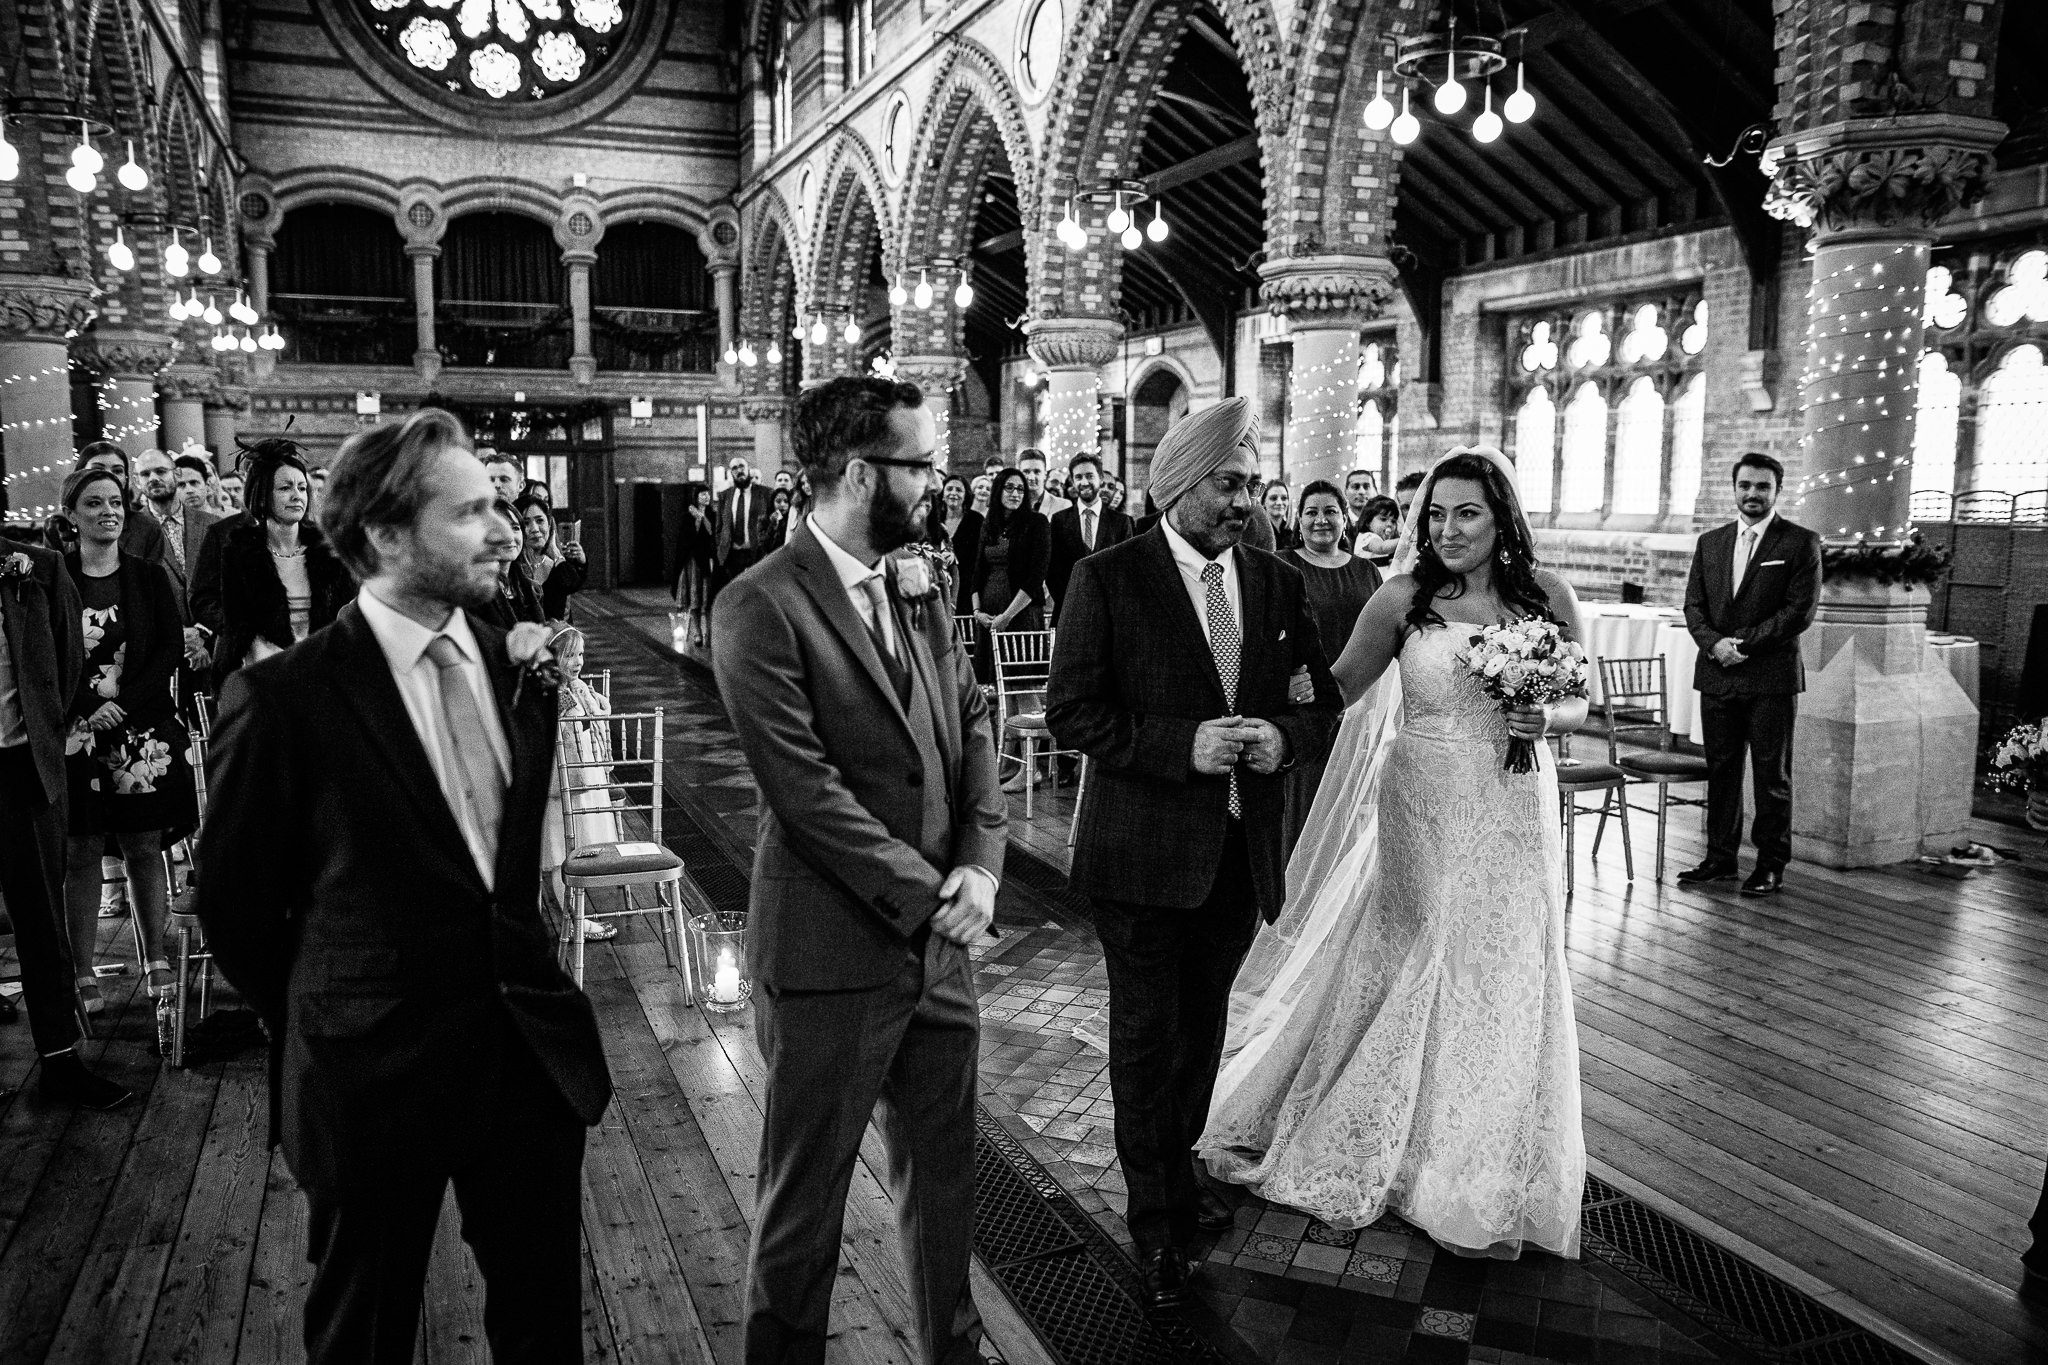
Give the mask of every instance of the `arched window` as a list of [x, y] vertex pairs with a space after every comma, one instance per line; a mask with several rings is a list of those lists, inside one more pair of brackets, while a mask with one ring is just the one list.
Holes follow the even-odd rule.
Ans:
[[1658, 512], [1664, 472], [1664, 400], [1653, 379], [1646, 375], [1634, 379], [1617, 409], [1615, 440], [1615, 461], [1610, 511], [1615, 514], [1655, 516]]
[[875, 63], [874, 30], [874, 0], [841, 0], [840, 18], [845, 65], [845, 83], [849, 88], [859, 83], [873, 70]]
[[769, 86], [770, 147], [780, 147], [793, 134], [792, 73], [789, 51], [795, 35], [796, 24], [785, 10], [772, 21], [769, 30], [770, 47], [764, 64]]
[[270, 259], [270, 304], [288, 344], [279, 359], [287, 363], [409, 364], [416, 341], [412, 280], [401, 234], [389, 212], [350, 204], [326, 202], [301, 206], [284, 215]]
[[1539, 386], [1529, 390], [1516, 416], [1515, 463], [1525, 509], [1533, 515], [1548, 515], [1554, 508], [1554, 465], [1556, 449], [1555, 408], [1547, 389]]
[[1603, 509], [1606, 477], [1607, 407], [1597, 382], [1590, 381], [1580, 384], [1566, 407], [1562, 451], [1562, 476], [1560, 482], [1559, 511], [1565, 513], [1597, 513]]
[[535, 101], [571, 89], [599, 69], [610, 57], [625, 26], [631, 0], [358, 0], [373, 31], [412, 73], [454, 93], [494, 102]]
[[[1962, 386], [1961, 377], [1952, 371], [1946, 357], [1936, 350], [1923, 353], [1918, 368], [1918, 406], [1913, 449], [1912, 493], [1950, 495], [1955, 491], [1957, 443]], [[1946, 515], [1946, 505], [1937, 510]]]
[[1672, 405], [1671, 457], [1667, 514], [1673, 517], [1691, 517], [1695, 511], [1702, 473], [1704, 438], [1705, 376], [1696, 373], [1687, 381]]
[[2048, 488], [2048, 371], [2039, 345], [2019, 345], [2006, 352], [1981, 388], [1977, 438], [1978, 457], [1971, 491], [1995, 491], [2016, 495]]

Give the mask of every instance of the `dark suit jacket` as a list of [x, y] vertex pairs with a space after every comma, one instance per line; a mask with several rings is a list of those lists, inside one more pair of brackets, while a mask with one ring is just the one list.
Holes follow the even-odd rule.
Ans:
[[[268, 548], [267, 530], [262, 523], [250, 521], [228, 532], [221, 551], [221, 629], [213, 655], [217, 681], [239, 667], [258, 636], [283, 650], [294, 645], [287, 595]], [[311, 590], [310, 626], [315, 632], [332, 621], [354, 592], [353, 579], [313, 526], [303, 524], [300, 531]]]
[[273, 1109], [287, 1162], [302, 1186], [331, 1189], [448, 1170], [486, 1141], [517, 1142], [519, 1135], [488, 1133], [480, 1120], [516, 1046], [526, 1046], [582, 1121], [597, 1122], [611, 1089], [593, 1010], [561, 965], [538, 903], [540, 847], [556, 734], [554, 691], [529, 684], [515, 708], [517, 676], [500, 632], [472, 616], [469, 621], [493, 681], [513, 768], [500, 826], [494, 890], [480, 877], [370, 625], [352, 602], [334, 624], [293, 649], [233, 673], [222, 692], [208, 768], [211, 801], [201, 838], [197, 908], [219, 966], [266, 1024], [273, 1046]]
[[[1060, 747], [1082, 750], [1092, 760], [1069, 883], [1084, 893], [1109, 899], [1182, 909], [1200, 905], [1213, 883], [1228, 820], [1228, 780], [1193, 772], [1190, 759], [1199, 723], [1230, 713], [1207, 640], [1162, 529], [1156, 529], [1082, 560], [1075, 568], [1055, 645], [1046, 719]], [[1300, 574], [1275, 557], [1240, 545], [1236, 550], [1242, 604], [1240, 678], [1234, 712], [1271, 721], [1288, 737], [1290, 766], [1311, 762], [1326, 752], [1343, 710], [1339, 692], [1326, 664]], [[1245, 830], [1259, 912], [1270, 923], [1284, 902], [1283, 772], [1261, 777], [1246, 767], [1238, 772]], [[1316, 700], [1299, 707], [1288, 702], [1290, 674], [1308, 668]]]
[[66, 718], [83, 671], [82, 602], [60, 556], [44, 548], [0, 536], [0, 566], [15, 554], [27, 555], [32, 569], [26, 578], [0, 577], [0, 611], [30, 751], [47, 801], [61, 806], [67, 790], [64, 757]]
[[198, 557], [189, 564], [187, 604], [191, 619], [217, 637], [226, 629], [222, 601], [222, 557], [227, 538], [236, 528], [250, 523], [252, 519], [247, 512], [237, 512], [218, 518], [208, 527], [202, 539]]
[[[1732, 522], [1700, 535], [1692, 563], [1685, 602], [1687, 626], [1700, 648], [1693, 685], [1702, 693], [1720, 695], [1771, 695], [1803, 692], [1804, 676], [1799, 637], [1814, 620], [1821, 583], [1821, 537], [1779, 516], [1774, 518], [1754, 552], [1739, 594], [1730, 594], [1738, 524]], [[1734, 668], [1725, 668], [1710, 656], [1714, 642], [1724, 637], [1736, 638], [1747, 658]]]
[[[748, 509], [749, 532], [748, 541], [758, 555], [767, 553], [767, 541], [774, 500], [774, 489], [756, 482], [750, 486]], [[739, 490], [730, 487], [719, 495], [717, 504], [716, 559], [722, 566], [734, 546], [734, 510]]]
[[[795, 527], [785, 548], [728, 585], [713, 605], [714, 633], [728, 644], [713, 655], [718, 685], [763, 797], [753, 881], [750, 953], [762, 981], [787, 990], [854, 989], [887, 983], [920, 951], [944, 876], [955, 866], [977, 864], [1001, 876], [1008, 806], [999, 786], [987, 707], [965, 651], [955, 646], [951, 612], [936, 598], [918, 614], [891, 595], [898, 639], [910, 642], [912, 662], [929, 702], [941, 771], [930, 771], [920, 754], [911, 719], [821, 543], [805, 522]], [[928, 784], [942, 784], [951, 812], [951, 830], [934, 845], [924, 835]]]
[[[1056, 609], [1065, 599], [1074, 564], [1091, 552], [1084, 543], [1081, 531], [1081, 509], [1077, 505], [1061, 510], [1050, 519], [1050, 550], [1047, 578]], [[1121, 513], [1110, 511], [1097, 502], [1098, 520], [1095, 550], [1099, 551], [1130, 538], [1135, 533], [1133, 520]]]

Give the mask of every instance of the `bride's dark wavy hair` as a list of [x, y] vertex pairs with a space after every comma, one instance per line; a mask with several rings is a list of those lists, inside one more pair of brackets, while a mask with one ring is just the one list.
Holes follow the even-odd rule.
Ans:
[[1465, 478], [1479, 483], [1492, 513], [1497, 537], [1493, 565], [1493, 582], [1504, 606], [1556, 622], [1547, 596], [1534, 575], [1539, 559], [1523, 531], [1516, 493], [1501, 470], [1488, 457], [1466, 453], [1443, 460], [1420, 493], [1414, 513], [1417, 518], [1417, 561], [1414, 571], [1416, 587], [1406, 622], [1415, 629], [1447, 623], [1433, 605], [1444, 588], [1455, 587], [1450, 598], [1463, 596], [1463, 578], [1448, 568], [1439, 556], [1428, 533], [1428, 505], [1438, 482], [1448, 478]]

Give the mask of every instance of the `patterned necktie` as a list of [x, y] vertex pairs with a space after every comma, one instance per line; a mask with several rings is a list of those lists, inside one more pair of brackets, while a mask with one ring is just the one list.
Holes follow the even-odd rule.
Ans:
[[[1235, 711], [1240, 671], [1241, 637], [1238, 623], [1224, 589], [1222, 565], [1212, 560], [1202, 569], [1209, 642], [1228, 707]], [[1243, 812], [1237, 774], [1233, 769], [1229, 779], [1228, 810], [1232, 818], [1242, 818]]]
[[183, 541], [181, 519], [164, 519], [162, 526], [167, 549], [179, 572], [183, 574], [186, 568]]
[[424, 653], [437, 668], [441, 718], [440, 733], [444, 775], [456, 794], [459, 820], [482, 851], [485, 865], [494, 868], [505, 785], [477, 698], [461, 667], [466, 658], [458, 645], [446, 635], [436, 635]]
[[1092, 552], [1095, 547], [1096, 535], [1096, 513], [1091, 509], [1082, 511], [1083, 538], [1085, 547]]

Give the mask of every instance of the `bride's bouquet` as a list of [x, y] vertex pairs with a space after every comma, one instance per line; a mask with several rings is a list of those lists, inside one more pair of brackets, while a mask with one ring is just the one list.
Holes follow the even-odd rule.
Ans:
[[[1504, 712], [1520, 707], [1532, 707], [1589, 695], [1590, 663], [1581, 645], [1564, 639], [1557, 624], [1539, 617], [1530, 617], [1480, 630], [1456, 658]], [[1528, 773], [1536, 770], [1535, 740], [1511, 738], [1504, 767], [1509, 772]]]

